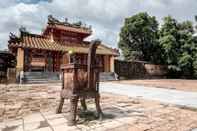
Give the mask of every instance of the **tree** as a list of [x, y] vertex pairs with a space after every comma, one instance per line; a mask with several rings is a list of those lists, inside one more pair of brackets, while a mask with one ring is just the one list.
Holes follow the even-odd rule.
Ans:
[[188, 76], [193, 74], [193, 60], [194, 56], [196, 53], [195, 48], [196, 50], [195, 43], [193, 36], [194, 30], [192, 22], [188, 21], [185, 21], [181, 23], [178, 23], [175, 19], [170, 16], [168, 16], [164, 18], [164, 23], [161, 27], [160, 32], [160, 36], [159, 41], [161, 46], [164, 51], [164, 54], [163, 54], [165, 62], [171, 70], [180, 72], [183, 75], [188, 75]]
[[193, 37], [194, 48], [193, 53], [193, 61], [192, 65], [193, 69], [193, 75], [196, 79], [197, 77], [197, 37]]
[[163, 54], [159, 54], [165, 59], [164, 64], [168, 65], [171, 69], [179, 71], [180, 69], [176, 66], [177, 64], [178, 59], [179, 55], [177, 45], [178, 45], [176, 39], [173, 35], [167, 34], [169, 35], [164, 36], [159, 39], [159, 42], [162, 47], [164, 53]]
[[[121, 48], [124, 56], [127, 60], [142, 60], [151, 62], [155, 64], [163, 64], [168, 65], [168, 67], [173, 73], [178, 74], [184, 76], [197, 76], [197, 36], [194, 36], [194, 32], [195, 34], [193, 23], [189, 21], [179, 22], [175, 19], [170, 16], [164, 17], [163, 22], [160, 29], [158, 29], [158, 24], [155, 17], [150, 16], [146, 13], [140, 13], [125, 19], [124, 25], [121, 29], [120, 35], [119, 48]], [[195, 18], [197, 22], [197, 15]]]
[[179, 42], [180, 37], [179, 34], [179, 25], [177, 21], [170, 16], [166, 16], [168, 17], [164, 17], [164, 23], [161, 27], [159, 34], [160, 36], [159, 41], [161, 46], [164, 51], [163, 58], [164, 56], [165, 61], [164, 63], [168, 65], [169, 68], [175, 71], [179, 71], [181, 70], [179, 66], [178, 65], [178, 61], [181, 54], [180, 50], [181, 46]]
[[195, 41], [193, 37], [194, 32], [194, 28], [192, 22], [188, 21], [186, 21], [179, 24], [179, 26], [180, 30], [179, 28], [179, 33], [180, 37], [179, 42], [181, 46], [180, 50], [181, 52], [181, 57], [180, 55], [178, 63], [183, 73], [183, 74], [188, 75], [192, 75], [193, 73], [193, 60], [195, 53], [196, 55], [195, 47], [196, 49], [195, 45]]
[[120, 39], [118, 44], [120, 49], [121, 49], [124, 56], [126, 60], [138, 60], [149, 61], [153, 61], [160, 60], [155, 57], [159, 56], [154, 52], [159, 52], [158, 48], [159, 44], [157, 44], [158, 40], [158, 23], [155, 18], [153, 15], [153, 17], [148, 15], [147, 13], [140, 13], [125, 19], [124, 25], [121, 29], [120, 35]]

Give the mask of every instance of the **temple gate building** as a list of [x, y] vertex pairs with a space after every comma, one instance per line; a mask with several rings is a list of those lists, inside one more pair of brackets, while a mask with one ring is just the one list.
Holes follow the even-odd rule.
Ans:
[[[92, 34], [92, 28], [82, 25], [81, 22], [74, 23], [70, 24], [66, 18], [64, 22], [62, 22], [56, 19], [50, 15], [48, 18], [48, 22], [46, 26], [41, 35], [29, 33], [23, 28], [20, 29], [20, 36], [18, 37], [11, 33], [9, 42], [8, 47], [11, 52], [16, 56], [17, 60], [17, 67], [16, 65], [17, 72], [23, 71], [26, 72], [60, 72], [60, 65], [74, 62], [83, 64], [87, 64], [87, 55], [90, 42], [83, 40]], [[103, 44], [98, 47], [97, 52], [97, 59], [101, 68], [101, 72], [114, 72], [114, 58], [119, 55], [119, 52], [115, 49], [110, 48]]]

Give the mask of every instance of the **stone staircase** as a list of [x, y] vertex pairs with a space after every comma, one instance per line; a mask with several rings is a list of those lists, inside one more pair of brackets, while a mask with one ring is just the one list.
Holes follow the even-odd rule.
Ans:
[[[46, 83], [61, 82], [59, 72], [24, 72], [24, 74], [23, 83], [30, 84]], [[113, 81], [117, 80], [117, 75], [113, 72], [101, 72], [100, 75], [100, 81]]]
[[25, 71], [24, 76], [23, 82], [26, 83], [30, 84], [37, 83], [41, 83], [56, 82], [60, 82], [59, 72], [26, 72]]
[[116, 73], [112, 72], [101, 72], [100, 75], [100, 81], [113, 81], [118, 80]]

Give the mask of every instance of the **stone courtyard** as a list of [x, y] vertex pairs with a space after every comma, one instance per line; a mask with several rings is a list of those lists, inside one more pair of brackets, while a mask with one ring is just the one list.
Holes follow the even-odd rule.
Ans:
[[191, 131], [197, 129], [197, 109], [193, 108], [189, 108], [182, 106], [176, 106], [156, 101], [144, 100], [140, 98], [131, 98], [126, 96], [122, 96], [108, 93], [101, 93], [101, 106], [103, 110], [104, 114], [104, 119], [101, 121], [96, 118], [94, 114], [95, 112], [95, 108], [93, 100], [88, 100], [88, 111], [83, 113], [79, 106], [78, 112], [77, 125], [72, 127], [67, 126], [68, 108], [69, 101], [65, 102], [62, 114], [55, 114], [55, 110], [56, 110], [59, 99], [59, 93], [61, 88], [61, 84], [52, 84], [48, 85], [46, 84], [40, 85], [36, 85], [0, 85], [0, 130], [3, 131], [92, 131], [90, 130], [99, 131], [166, 131]]

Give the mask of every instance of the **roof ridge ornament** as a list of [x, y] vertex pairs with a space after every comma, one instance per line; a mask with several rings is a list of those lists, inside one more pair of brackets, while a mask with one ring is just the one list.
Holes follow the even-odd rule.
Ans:
[[55, 25], [55, 24], [68, 26], [71, 25], [68, 21], [68, 18], [65, 18], [65, 21], [62, 22], [55, 18], [51, 15], [48, 15], [48, 24], [51, 25]]
[[48, 15], [48, 24], [51, 25], [60, 25], [72, 27], [77, 28], [81, 28], [85, 30], [91, 30], [91, 26], [87, 27], [86, 24], [84, 24], [80, 21], [72, 23], [68, 22], [68, 18], [64, 18], [66, 19], [63, 21], [61, 21], [57, 19], [54, 17], [52, 16], [54, 15]]
[[21, 40], [19, 37], [14, 34], [15, 33], [10, 32], [9, 38], [10, 40], [8, 41], [15, 42], [20, 42]]
[[28, 32], [26, 28], [27, 27], [22, 26], [19, 28], [20, 36], [22, 37], [26, 35], [30, 35], [31, 33]]

